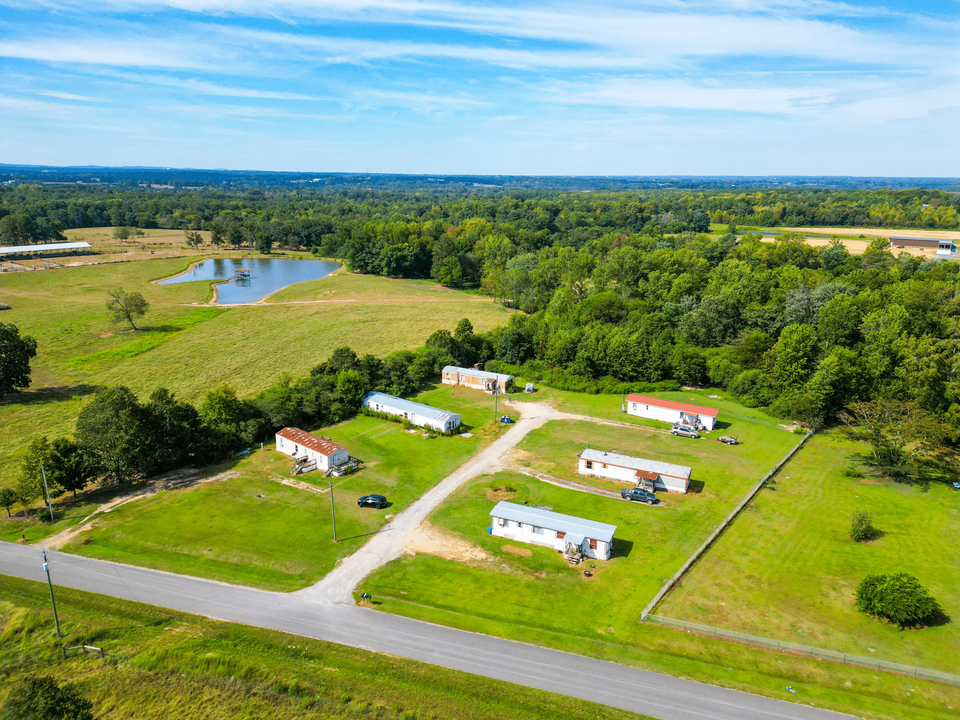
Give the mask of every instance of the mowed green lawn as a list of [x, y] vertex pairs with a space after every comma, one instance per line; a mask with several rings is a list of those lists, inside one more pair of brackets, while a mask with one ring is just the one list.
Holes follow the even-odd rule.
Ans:
[[[694, 467], [695, 493], [659, 493], [663, 505], [651, 507], [563, 488], [509, 471], [481, 478], [460, 490], [439, 508], [430, 521], [484, 548], [496, 561], [460, 564], [424, 555], [398, 561], [377, 573], [364, 584], [364, 589], [377, 595], [553, 630], [595, 637], [597, 632], [622, 632], [636, 623], [644, 606], [755, 483], [800, 439], [768, 419], [765, 423], [731, 417], [753, 440], [735, 448], [705, 438], [697, 440], [583, 421], [553, 421], [530, 433], [518, 447], [516, 458], [519, 464], [559, 478], [583, 480], [576, 472], [577, 453], [586, 446]], [[557, 512], [616, 525], [616, 556], [608, 562], [594, 561], [595, 577], [586, 580], [581, 569], [571, 568], [556, 551], [497, 538], [487, 534], [493, 505], [488, 489], [500, 485], [517, 491], [515, 501], [548, 506]], [[503, 549], [505, 545], [533, 553], [528, 558]], [[627, 485], [608, 481], [607, 486], [615, 491]]]
[[[38, 354], [32, 364], [34, 383], [28, 392], [9, 396], [0, 403], [0, 487], [14, 483], [20, 454], [30, 437], [41, 434], [56, 436], [71, 433], [77, 415], [97, 385], [126, 384], [144, 397], [158, 386], [167, 386], [183, 399], [194, 401], [222, 381], [234, 385], [243, 397], [269, 386], [283, 371], [302, 376], [340, 345], [349, 345], [359, 352], [383, 356], [395, 350], [416, 348], [437, 328], [453, 329], [460, 318], [469, 317], [479, 332], [504, 323], [510, 311], [425, 281], [404, 281], [339, 273], [331, 278], [289, 287], [282, 293], [296, 293], [296, 304], [270, 304], [224, 308], [191, 306], [211, 299], [209, 281], [161, 286], [151, 282], [183, 271], [195, 258], [149, 260], [0, 275], [0, 299], [13, 307], [0, 315], [0, 321], [14, 324], [38, 341]], [[109, 320], [105, 306], [107, 289], [118, 287], [141, 292], [151, 305], [136, 334]]]
[[[425, 437], [404, 431], [401, 425], [364, 415], [317, 431], [343, 445], [365, 465], [358, 473], [333, 479], [338, 543], [334, 543], [329, 492], [318, 493], [278, 483], [289, 476], [293, 461], [269, 444], [229, 467], [217, 468], [237, 475], [179, 490], [169, 490], [121, 506], [98, 517], [96, 528], [82, 534], [64, 549], [89, 556], [275, 590], [295, 590], [320, 580], [340, 559], [354, 553], [373, 534], [500, 432], [487, 415], [492, 416], [492, 399], [480, 392], [439, 386], [416, 398], [462, 414], [465, 422], [474, 428], [475, 437]], [[355, 502], [360, 496], [372, 493], [386, 494], [391, 505], [383, 509], [359, 508]], [[326, 491], [329, 482], [317, 471], [295, 478]]]
[[[765, 490], [692, 571], [657, 612], [667, 616], [793, 642], [960, 674], [960, 494], [943, 485], [932, 485], [929, 490], [872, 479], [843, 477], [841, 470], [860, 448], [832, 434], [815, 436], [781, 472], [775, 490]], [[915, 575], [939, 602], [952, 621], [939, 626], [903, 631], [858, 612], [854, 605], [855, 587], [866, 574], [905, 572]], [[851, 515], [858, 507], [869, 511], [882, 538], [857, 544], [848, 537]]]
[[[621, 395], [591, 394], [562, 390], [536, 385], [536, 392], [529, 394], [522, 391], [526, 381], [518, 377], [516, 386], [520, 391], [509, 395], [511, 402], [546, 402], [561, 411], [661, 429], [670, 429], [671, 423], [629, 415], [621, 409], [622, 401]], [[757, 409], [744, 407], [733, 400], [723, 399], [726, 392], [716, 389], [642, 393], [651, 397], [709, 407], [719, 410], [717, 426], [707, 437], [715, 437], [728, 434], [737, 435], [745, 442], [750, 442], [754, 428], [768, 428], [774, 425], [770, 416]], [[707, 395], [719, 395], [721, 398], [711, 398]], [[753, 435], [758, 438], [763, 435]]]

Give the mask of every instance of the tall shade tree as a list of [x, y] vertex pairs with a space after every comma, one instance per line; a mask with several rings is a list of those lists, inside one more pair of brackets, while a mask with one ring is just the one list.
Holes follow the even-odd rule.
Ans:
[[17, 500], [17, 496], [14, 490], [8, 487], [0, 488], [0, 505], [5, 508], [8, 517], [11, 517], [10, 508]]
[[96, 478], [96, 468], [88, 454], [80, 444], [68, 438], [56, 438], [51, 443], [46, 469], [48, 479], [64, 490], [72, 492], [74, 496], [88, 484]]
[[149, 304], [139, 292], [128, 293], [121, 288], [107, 291], [110, 298], [106, 304], [107, 309], [111, 313], [113, 320], [117, 322], [125, 320], [130, 323], [133, 330], [139, 330], [134, 321], [134, 317], [142, 317], [147, 311]]
[[100, 470], [110, 479], [116, 482], [124, 482], [140, 471], [144, 463], [142, 421], [143, 410], [134, 393], [127, 387], [118, 386], [99, 389], [93, 399], [79, 414], [76, 425], [76, 440], [95, 459]]
[[30, 360], [37, 355], [37, 343], [35, 339], [29, 336], [21, 336], [19, 330], [14, 324], [0, 323], [0, 397], [18, 389], [23, 389], [29, 386], [30, 380]]

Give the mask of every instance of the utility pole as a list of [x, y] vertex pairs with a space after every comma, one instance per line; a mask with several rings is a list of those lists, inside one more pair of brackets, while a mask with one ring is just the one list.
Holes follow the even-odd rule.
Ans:
[[331, 508], [332, 521], [333, 527], [333, 537], [335, 544], [339, 541], [337, 539], [336, 524], [335, 514], [334, 497], [333, 490], [332, 481], [328, 481], [329, 488], [330, 492]]
[[50, 575], [49, 566], [45, 549], [43, 549], [43, 559], [44, 561], [43, 566], [47, 577], [56, 628], [56, 633], [58, 638], [62, 636], [61, 633], [59, 622]]
[[54, 522], [54, 514], [52, 508], [52, 503], [50, 499], [49, 489], [47, 479], [44, 468], [42, 463], [40, 465], [45, 487], [46, 495], [46, 499], [50, 515], [51, 523]]
[[498, 422], [498, 403], [499, 387], [498, 383], [494, 385], [493, 394], [495, 398], [495, 407], [494, 420]]

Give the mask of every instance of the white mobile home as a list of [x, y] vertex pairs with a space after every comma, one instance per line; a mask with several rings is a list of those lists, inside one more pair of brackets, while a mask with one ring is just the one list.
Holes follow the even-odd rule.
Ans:
[[651, 397], [634, 394], [627, 395], [625, 409], [628, 414], [673, 423], [679, 423], [690, 424], [708, 430], [713, 430], [719, 413], [717, 409], [684, 403], [669, 401]]
[[378, 412], [382, 412], [409, 420], [414, 425], [431, 427], [440, 432], [446, 432], [460, 427], [461, 421], [461, 415], [419, 403], [378, 392], [370, 392], [363, 398], [362, 405]]
[[584, 475], [591, 475], [635, 484], [639, 486], [652, 485], [654, 489], [686, 493], [688, 489], [692, 471], [689, 467], [591, 449], [586, 449], [578, 455], [578, 473]]
[[505, 392], [513, 382], [514, 377], [510, 375], [483, 371], [477, 369], [445, 366], [441, 374], [441, 380], [443, 384], [458, 385], [463, 385], [468, 388], [484, 390], [485, 392], [492, 393], [494, 388], [498, 388], [499, 392]]
[[497, 537], [554, 548], [567, 554], [580, 554], [592, 558], [603, 560], [609, 559], [616, 526], [566, 515], [538, 508], [501, 501], [491, 510], [492, 524], [489, 532]]
[[276, 446], [277, 450], [299, 460], [315, 461], [318, 469], [325, 472], [331, 468], [346, 464], [349, 460], [349, 454], [346, 448], [335, 443], [328, 438], [311, 434], [298, 428], [287, 427], [276, 433]]

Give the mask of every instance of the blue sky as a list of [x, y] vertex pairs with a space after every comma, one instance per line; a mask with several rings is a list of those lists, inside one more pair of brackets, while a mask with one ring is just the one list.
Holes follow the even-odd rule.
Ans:
[[694, 174], [960, 176], [960, 0], [872, 3], [819, 0], [675, 0], [671, 2], [451, 2], [441, 0], [0, 0], [0, 160], [7, 163], [129, 165], [306, 171], [584, 175]]

